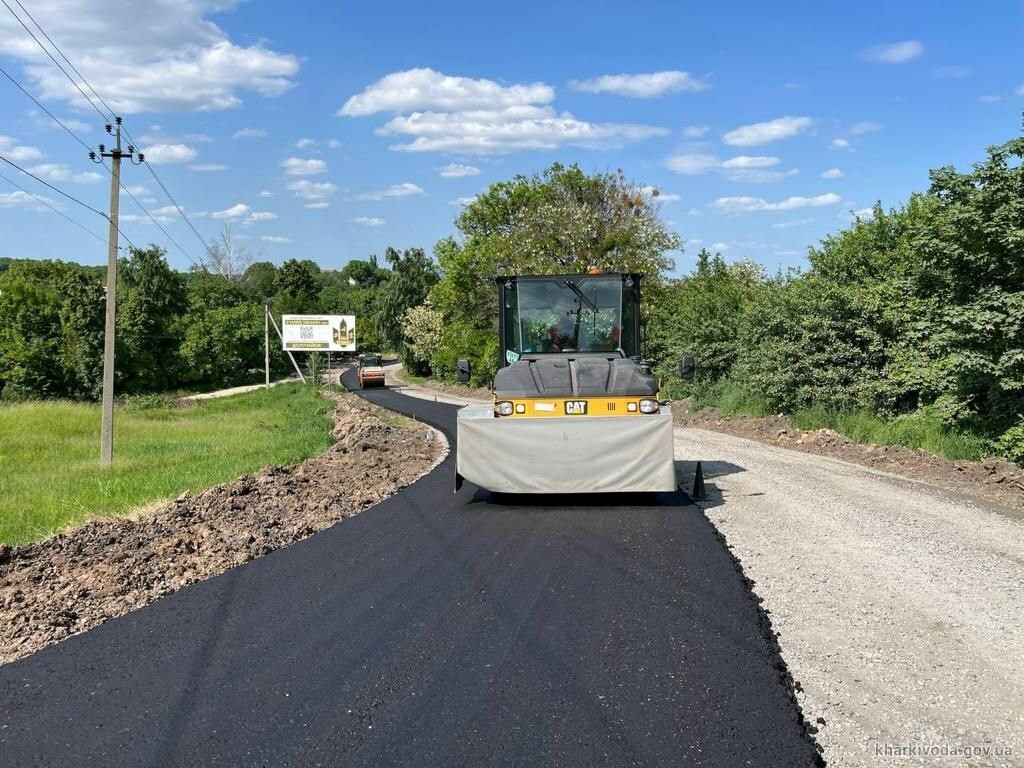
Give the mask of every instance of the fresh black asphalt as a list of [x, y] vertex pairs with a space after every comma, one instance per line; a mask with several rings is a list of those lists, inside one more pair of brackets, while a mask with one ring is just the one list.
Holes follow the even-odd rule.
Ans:
[[[451, 457], [432, 473], [380, 505], [317, 535], [180, 592], [0, 669], [0, 766], [569, 766], [807, 766], [819, 762], [788, 686], [788, 676], [744, 578], [704, 515], [683, 496], [499, 499], [468, 485], [453, 496]], [[376, 402], [453, 432], [455, 408], [376, 389], [361, 394]]]

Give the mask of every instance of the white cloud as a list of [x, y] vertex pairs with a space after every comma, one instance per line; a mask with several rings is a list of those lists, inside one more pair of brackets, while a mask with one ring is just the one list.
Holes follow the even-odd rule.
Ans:
[[460, 197], [453, 200], [450, 204], [455, 206], [464, 207], [470, 205], [477, 200], [477, 196], [467, 196], [465, 197]]
[[262, 198], [270, 198], [274, 196], [273, 193], [268, 190], [261, 190], [258, 196]]
[[439, 171], [440, 176], [446, 178], [455, 178], [479, 175], [481, 172], [479, 168], [473, 166], [455, 163], [451, 163], [442, 167]]
[[771, 167], [779, 164], [779, 158], [768, 156], [745, 156], [741, 155], [727, 160], [722, 163], [722, 168], [727, 168], [746, 169]]
[[309, 176], [321, 174], [327, 172], [327, 165], [325, 161], [318, 159], [305, 159], [293, 157], [289, 157], [279, 164], [287, 175], [296, 176]]
[[215, 163], [204, 163], [200, 164], [193, 164], [188, 166], [188, 169], [199, 172], [218, 172], [228, 170], [228, 166], [223, 164]]
[[592, 93], [607, 93], [634, 98], [654, 98], [669, 93], [684, 92], [697, 92], [705, 90], [710, 87], [707, 82], [695, 77], [684, 71], [671, 70], [651, 73], [606, 75], [591, 79], [580, 81], [574, 80], [568, 85], [575, 90]]
[[155, 144], [143, 149], [147, 161], [154, 165], [192, 163], [199, 155], [195, 149], [184, 144]]
[[881, 130], [882, 126], [878, 123], [869, 121], [861, 121], [850, 126], [849, 131], [850, 135], [861, 135]]
[[[278, 219], [277, 213], [253, 211], [249, 205], [244, 203], [238, 203], [226, 209], [209, 214], [210, 218], [218, 220], [241, 221], [246, 224], [251, 224]], [[172, 215], [177, 212], [171, 205], [157, 211], [163, 215]], [[190, 212], [191, 217], [200, 217], [205, 215], [204, 213]]]
[[128, 186], [124, 189], [132, 194], [138, 196], [145, 195], [149, 195], [150, 193], [149, 189], [143, 185], [136, 185], [132, 186]]
[[1024, 84], [1022, 84], [1015, 90], [1015, 94], [1019, 96], [1024, 96]]
[[333, 195], [337, 190], [337, 186], [330, 182], [314, 182], [304, 179], [289, 183], [286, 187], [298, 197], [313, 200], [319, 200]]
[[18, 163], [31, 161], [43, 158], [44, 154], [41, 150], [35, 147], [22, 145], [18, 145], [13, 138], [6, 136], [0, 135], [0, 151], [4, 156], [13, 161]]
[[832, 149], [850, 149], [852, 145], [851, 146], [851, 142], [846, 139], [842, 138], [836, 138], [831, 142], [830, 147]]
[[373, 227], [378, 227], [383, 225], [387, 222], [382, 218], [361, 216], [352, 219], [352, 223], [364, 226]]
[[876, 45], [866, 49], [860, 53], [862, 59], [879, 63], [895, 64], [904, 63], [919, 57], [924, 54], [924, 48], [921, 42], [914, 40], [909, 40], [895, 43]]
[[692, 125], [684, 128], [682, 132], [684, 138], [691, 139], [698, 139], [703, 137], [710, 130], [709, 126], [703, 125]]
[[[276, 52], [261, 42], [247, 46], [235, 44], [208, 15], [234, 10], [235, 0], [189, 0], [181, 2], [146, 3], [142, 18], [131, 17], [132, 6], [120, 3], [107, 13], [96, 13], [95, 4], [80, 0], [35, 0], [31, 13], [117, 114], [219, 110], [242, 105], [242, 92], [254, 92], [264, 96], [277, 96], [292, 86], [300, 65], [296, 56]], [[80, 108], [89, 106], [75, 88], [48, 59], [14, 19], [6, 15], [0, 19], [0, 50], [25, 63], [25, 73], [43, 100], [65, 100]]]
[[210, 214], [211, 218], [220, 220], [222, 219], [235, 220], [247, 217], [251, 212], [251, 207], [243, 203], [238, 203], [233, 206], [221, 211], [214, 212]]
[[505, 153], [524, 150], [553, 150], [565, 144], [596, 148], [618, 147], [625, 143], [668, 134], [668, 129], [648, 125], [608, 123], [600, 124], [579, 120], [567, 112], [558, 113], [552, 107], [522, 106], [498, 111], [442, 112], [419, 112], [393, 118], [377, 131], [383, 135], [406, 135], [416, 137], [410, 143], [392, 145], [392, 149], [402, 151], [436, 151], [479, 155]]
[[320, 202], [316, 202], [304, 204], [303, 208], [317, 210], [329, 208], [331, 203], [322, 201]]
[[670, 157], [667, 162], [668, 169], [683, 175], [700, 175], [716, 169], [721, 165], [717, 156], [705, 154], [681, 154]]
[[503, 86], [491, 80], [449, 76], [429, 68], [419, 68], [388, 74], [368, 87], [361, 93], [349, 98], [338, 111], [339, 115], [355, 117], [384, 112], [400, 113], [421, 110], [461, 111], [472, 110], [500, 110], [508, 107], [551, 102], [554, 97], [554, 89], [543, 83]]
[[326, 142], [329, 149], [337, 149], [341, 147], [341, 142], [335, 139], [331, 139]]
[[[1000, 95], [983, 95], [979, 97], [980, 101], [987, 104], [1000, 102], [1004, 98]], [[1021, 86], [1020, 91], [1024, 90], [1024, 86]]]
[[716, 156], [704, 154], [684, 154], [670, 157], [667, 164], [670, 169], [682, 175], [698, 175], [714, 171], [731, 181], [740, 182], [763, 183], [775, 181], [798, 174], [800, 169], [778, 170], [766, 170], [780, 163], [778, 158], [766, 156], [738, 156], [722, 161]]
[[801, 255], [801, 252], [796, 250], [777, 250], [773, 251], [773, 255], [778, 256], [797, 256]]
[[724, 252], [729, 250], [729, 246], [726, 242], [718, 241], [711, 245], [712, 250], [718, 252]]
[[809, 129], [814, 122], [808, 117], [785, 116], [774, 120], [742, 126], [723, 135], [722, 140], [726, 145], [741, 147], [758, 146], [794, 136], [799, 134]]
[[261, 241], [273, 244], [287, 244], [293, 242], [290, 238], [281, 236], [271, 235], [263, 235], [260, 237]]
[[105, 177], [100, 174], [92, 171], [79, 173], [73, 173], [69, 167], [63, 164], [51, 163], [44, 163], [28, 167], [29, 172], [43, 179], [50, 181], [73, 181], [79, 183], [90, 183], [98, 181]]
[[831, 168], [821, 173], [821, 177], [827, 179], [840, 179], [845, 177], [845, 175], [841, 169], [837, 168]]
[[804, 218], [801, 219], [775, 223], [770, 226], [775, 229], [788, 229], [803, 226], [811, 223], [815, 220], [812, 218]]
[[759, 211], [782, 211], [793, 210], [806, 207], [816, 207], [839, 204], [841, 200], [840, 196], [832, 192], [814, 197], [793, 196], [778, 202], [769, 202], [761, 198], [745, 196], [723, 197], [716, 199], [711, 203], [711, 207], [721, 212], [730, 213], [739, 213]]
[[316, 140], [309, 138], [300, 138], [296, 143], [296, 148], [306, 148], [316, 145]]
[[547, 104], [554, 98], [554, 89], [542, 83], [504, 86], [492, 81], [448, 76], [430, 69], [416, 69], [388, 74], [356, 96], [351, 97], [339, 111], [341, 115], [360, 116], [392, 111], [396, 115], [377, 130], [378, 134], [412, 137], [410, 141], [390, 146], [395, 151], [431, 151], [478, 155], [505, 153], [524, 150], [553, 150], [566, 144], [594, 148], [617, 147], [627, 142], [668, 134], [666, 129], [654, 126], [625, 124], [596, 124], [578, 119], [568, 112], [558, 112]]
[[142, 145], [163, 144], [182, 144], [205, 143], [213, 143], [214, 139], [206, 134], [200, 133], [192, 133], [177, 135], [171, 135], [163, 133], [161, 126], [151, 126], [150, 131], [137, 137], [137, 141]]
[[[47, 210], [46, 206], [42, 204], [30, 195], [20, 190], [16, 190], [8, 193], [0, 193], [0, 208], [16, 208], [21, 207], [41, 211]], [[59, 210], [63, 208], [51, 199], [39, 194], [39, 199], [48, 203]]]
[[268, 132], [264, 129], [247, 127], [236, 131], [233, 135], [233, 139], [248, 138], [265, 138], [268, 136]]
[[425, 194], [424, 190], [416, 184], [409, 182], [394, 184], [386, 189], [374, 192], [364, 193], [357, 196], [357, 199], [364, 200], [380, 200], [390, 198], [401, 198], [413, 196], [420, 196]]

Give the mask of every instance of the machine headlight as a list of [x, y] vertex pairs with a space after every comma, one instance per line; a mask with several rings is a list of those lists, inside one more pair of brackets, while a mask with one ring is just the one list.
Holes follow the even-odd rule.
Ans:
[[513, 414], [514, 408], [513, 403], [505, 401], [495, 403], [495, 410], [498, 415], [503, 416], [508, 416]]
[[635, 402], [630, 402], [628, 403], [627, 404], [627, 411], [633, 413], [637, 412], [637, 403]]
[[515, 404], [515, 412], [518, 414], [525, 414], [526, 410], [525, 404]]
[[659, 410], [659, 404], [657, 400], [649, 399], [643, 399], [639, 401], [639, 410], [643, 413], [648, 414], [657, 413]]

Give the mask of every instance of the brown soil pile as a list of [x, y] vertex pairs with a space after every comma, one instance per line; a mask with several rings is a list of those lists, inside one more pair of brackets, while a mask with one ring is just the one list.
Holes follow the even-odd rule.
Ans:
[[674, 421], [680, 426], [714, 430], [800, 451], [837, 458], [939, 486], [965, 495], [1024, 512], [1024, 469], [1013, 463], [997, 459], [981, 461], [952, 461], [938, 457], [923, 450], [897, 445], [869, 445], [859, 444], [830, 429], [801, 431], [785, 416], [756, 417], [724, 416], [717, 408], [707, 408], [692, 412], [689, 399], [673, 403]]
[[352, 395], [339, 395], [333, 431], [335, 442], [325, 454], [292, 467], [272, 467], [194, 496], [187, 494], [135, 519], [121, 518], [91, 522], [47, 540], [16, 548], [0, 545], [0, 663], [9, 662], [147, 604], [186, 585], [210, 577], [327, 528], [398, 491], [431, 469], [448, 450], [441, 435], [413, 422], [397, 427], [383, 421], [377, 408]]

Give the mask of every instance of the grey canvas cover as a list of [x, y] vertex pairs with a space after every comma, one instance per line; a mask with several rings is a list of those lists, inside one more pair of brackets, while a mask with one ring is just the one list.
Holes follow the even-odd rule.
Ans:
[[491, 407], [465, 407], [457, 413], [457, 472], [467, 480], [490, 491], [517, 493], [581, 493], [674, 491], [677, 484], [673, 458], [673, 427], [670, 407], [662, 407], [659, 414], [608, 417], [495, 418]]

